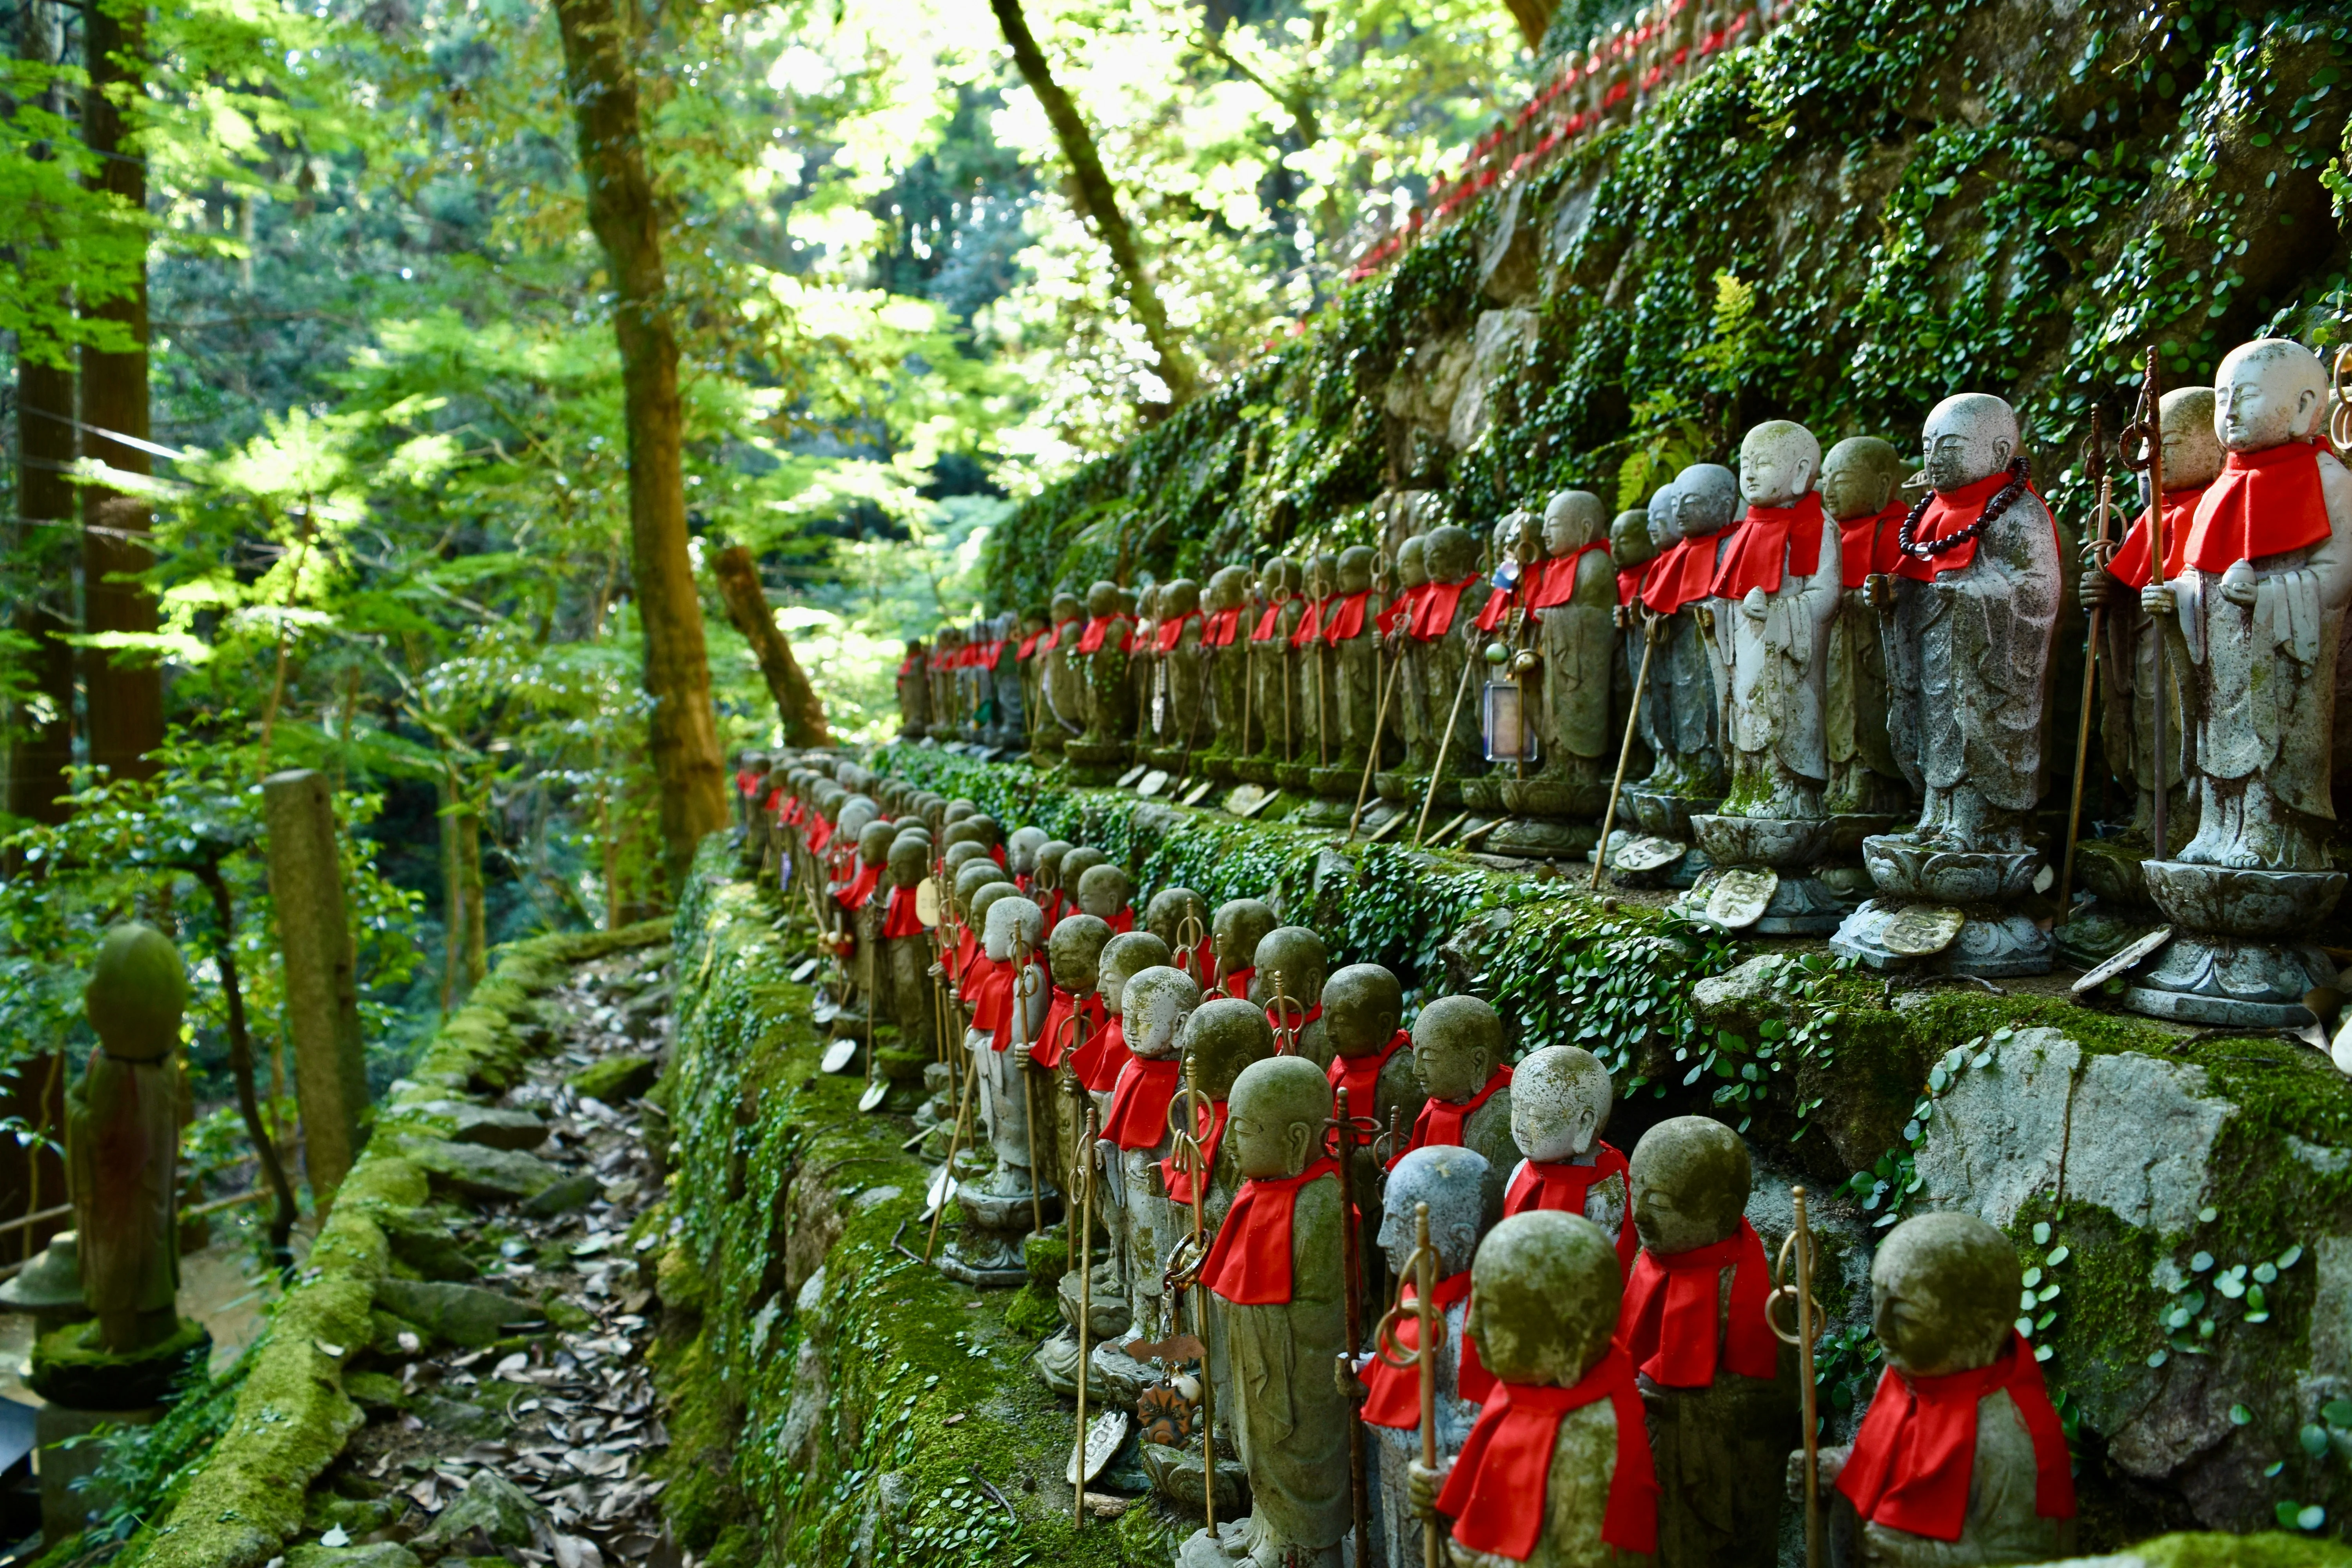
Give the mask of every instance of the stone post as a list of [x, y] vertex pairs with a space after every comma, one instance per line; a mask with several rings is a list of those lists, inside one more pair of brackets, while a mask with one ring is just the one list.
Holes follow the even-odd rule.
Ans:
[[270, 880], [284, 960], [287, 1016], [294, 1046], [296, 1082], [305, 1145], [305, 1166], [321, 1214], [358, 1155], [360, 1118], [369, 1098], [357, 1003], [354, 952], [341, 879], [339, 848], [326, 777], [313, 770], [291, 770], [273, 774], [263, 782]]

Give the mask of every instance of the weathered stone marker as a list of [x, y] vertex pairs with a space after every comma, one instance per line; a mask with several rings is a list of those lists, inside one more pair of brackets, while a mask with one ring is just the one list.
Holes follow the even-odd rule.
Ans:
[[341, 878], [339, 848], [326, 778], [314, 770], [288, 770], [263, 781], [270, 882], [284, 960], [288, 1021], [295, 1049], [295, 1075], [305, 1143], [305, 1167], [322, 1213], [358, 1156], [360, 1116], [369, 1099], [357, 1001], [355, 958]]

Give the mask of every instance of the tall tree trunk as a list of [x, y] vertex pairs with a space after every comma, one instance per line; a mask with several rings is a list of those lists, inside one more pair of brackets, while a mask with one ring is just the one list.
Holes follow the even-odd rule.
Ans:
[[[143, 154], [127, 144], [131, 130], [116, 99], [143, 93], [144, 9], [141, 0], [103, 0], [86, 10], [88, 88], [84, 104], [83, 138], [100, 163], [92, 183], [142, 212], [146, 201]], [[131, 474], [152, 472], [148, 453], [99, 433], [119, 434], [144, 441], [150, 435], [146, 271], [142, 261], [133, 288], [121, 298], [89, 304], [86, 315], [121, 325], [134, 346], [120, 353], [86, 346], [81, 353], [80, 397], [84, 456]], [[141, 497], [92, 486], [83, 488], [85, 630], [90, 634], [155, 632], [159, 625], [154, 600], [142, 585], [111, 579], [148, 568], [149, 507]], [[163, 738], [162, 674], [154, 656], [92, 647], [83, 661], [90, 758], [120, 778], [152, 776], [151, 752]]]
[[636, 79], [615, 0], [556, 0], [569, 94], [574, 106], [589, 219], [605, 254], [617, 300], [614, 325], [623, 364], [635, 585], [643, 637], [643, 687], [655, 700], [648, 738], [657, 783], [666, 877], [673, 890], [682, 885], [701, 837], [728, 826], [729, 817], [698, 597], [688, 555], [682, 469], [682, 409], [677, 380], [677, 349], [669, 312], [656, 208], [643, 153]]
[[[15, 628], [33, 641], [32, 683], [45, 713], [18, 712], [10, 752], [5, 809], [15, 816], [49, 823], [62, 822], [68, 812], [58, 803], [67, 791], [76, 698], [72, 648], [62, 639], [73, 631], [74, 585], [68, 525], [76, 515], [76, 495], [68, 475], [79, 452], [74, 425], [75, 383], [68, 351], [50, 344], [58, 363], [42, 363], [42, 345], [25, 333], [17, 342], [18, 525], [10, 531], [10, 555], [18, 574]], [[38, 66], [55, 64], [61, 53], [55, 7], [39, 0], [25, 0], [20, 12], [20, 58]], [[62, 93], [52, 84], [43, 107], [62, 113]]]
[[785, 746], [830, 746], [832, 742], [823, 705], [800, 668], [785, 636], [776, 625], [750, 551], [738, 544], [720, 552], [713, 562], [714, 574], [730, 619], [751, 646], [780, 714]]
[[1517, 24], [1529, 50], [1539, 49], [1556, 8], [1555, 0], [1505, 0], [1506, 7]]
[[1170, 326], [1156, 288], [1145, 268], [1115, 189], [1102, 165], [1093, 137], [1073, 100], [1055, 79], [1045, 58], [1027, 25], [1020, 0], [990, 0], [1022, 76], [1042, 104], [1073, 173], [1081, 203], [1110, 254], [1130, 306], [1152, 347], [1160, 374], [1176, 405], [1188, 402], [1197, 390], [1197, 376], [1177, 334]]

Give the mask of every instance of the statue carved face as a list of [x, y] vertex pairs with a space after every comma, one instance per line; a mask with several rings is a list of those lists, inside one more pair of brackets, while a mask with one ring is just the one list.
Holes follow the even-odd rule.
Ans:
[[2021, 437], [2014, 411], [2004, 400], [1990, 395], [1969, 394], [1947, 398], [1931, 412], [1925, 426], [1926, 473], [1930, 487], [1939, 492], [1948, 492], [2003, 471], [2018, 450]]
[[1547, 503], [1542, 524], [1542, 541], [1545, 552], [1554, 558], [1565, 557], [1586, 547], [1600, 537], [1605, 513], [1599, 497], [1588, 491], [1571, 489], [1556, 492]]
[[1013, 958], [1016, 941], [1033, 953], [1044, 938], [1042, 912], [1035, 904], [1017, 893], [1009, 882], [991, 885], [1003, 890], [989, 900], [987, 889], [979, 896], [987, 901], [983, 917], [983, 945], [989, 959], [1002, 963]]
[[2207, 387], [2182, 387], [2165, 394], [2161, 401], [2161, 437], [2163, 451], [2163, 479], [2168, 491], [2210, 484], [2221, 472], [2226, 457], [2217, 432], [2215, 393]]
[[1055, 925], [1048, 940], [1048, 956], [1055, 986], [1079, 998], [1096, 990], [1101, 980], [1100, 965], [1103, 950], [1113, 935], [1108, 924], [1094, 917], [1080, 914], [1063, 917]]
[[1739, 508], [1738, 476], [1719, 464], [1695, 464], [1680, 471], [1675, 482], [1675, 516], [1682, 536], [1688, 538], [1709, 536], [1729, 525]]
[[1608, 1073], [1594, 1056], [1576, 1047], [1552, 1047], [1534, 1052], [1513, 1070], [1511, 1122], [1514, 1140], [1527, 1158], [1540, 1163], [1559, 1163], [1589, 1154], [1609, 1118], [1613, 1094]]
[[1270, 603], [1276, 605], [1284, 604], [1297, 595], [1302, 571], [1298, 562], [1286, 556], [1276, 556], [1268, 561], [1261, 573], [1261, 581]]
[[1424, 1094], [1452, 1103], [1465, 1102], [1484, 1088], [1502, 1061], [1503, 1043], [1500, 1021], [1487, 1003], [1472, 996], [1448, 996], [1431, 1003], [1421, 1014], [1412, 1029], [1415, 1076]]
[[1747, 1147], [1731, 1130], [1706, 1117], [1680, 1117], [1659, 1123], [1643, 1135], [1630, 1160], [1633, 1215], [1643, 1247], [1663, 1256], [1672, 1256], [1719, 1242], [1736, 1233], [1751, 1190], [1751, 1167]]
[[1328, 959], [1326, 946], [1315, 931], [1304, 927], [1287, 926], [1276, 929], [1258, 942], [1254, 963], [1259, 973], [1262, 994], [1271, 1000], [1273, 974], [1280, 974], [1284, 995], [1310, 1009], [1320, 1003]]
[[1250, 967], [1259, 942], [1280, 923], [1270, 907], [1257, 899], [1238, 899], [1218, 905], [1212, 921], [1213, 953], [1223, 973]]
[[1751, 506], [1787, 507], [1812, 489], [1822, 461], [1819, 441], [1804, 427], [1790, 421], [1778, 420], [1764, 423], [1748, 431], [1741, 443], [1739, 476], [1740, 494]]
[[[1229, 1100], [1239, 1078], [1250, 1065], [1274, 1057], [1273, 1036], [1262, 1011], [1251, 1003], [1234, 998], [1218, 998], [1201, 1003], [1191, 1017], [1182, 1040], [1189, 1070], [1202, 1095], [1208, 1100]], [[1328, 1113], [1328, 1085], [1324, 1079], [1320, 1109], [1308, 1111], [1318, 1126]], [[1287, 1058], [1300, 1062], [1321, 1080], [1322, 1073], [1302, 1058]]]
[[[1395, 1033], [1402, 1012], [1402, 987], [1393, 973], [1379, 964], [1350, 964], [1329, 975], [1322, 989], [1323, 1022], [1328, 1038], [1339, 1055], [1351, 1057], [1370, 1054], [1385, 1047]], [[1358, 1113], [1368, 1113], [1368, 1107], [1353, 1107]]]
[[1368, 590], [1371, 584], [1376, 557], [1375, 552], [1369, 546], [1356, 545], [1342, 551], [1338, 557], [1338, 583], [1340, 593], [1351, 595]]
[[1122, 1020], [1129, 1047], [1138, 1054], [1160, 1060], [1175, 1055], [1186, 1023], [1200, 1004], [1200, 987], [1179, 970], [1163, 964], [1142, 969], [1126, 983]]
[[[1109, 921], [1127, 906], [1132, 893], [1132, 882], [1122, 868], [1106, 864], [1090, 868], [1080, 877], [1076, 890], [1076, 901], [1084, 912]], [[1066, 874], [1067, 859], [1066, 856], [1065, 869]]]
[[1429, 1206], [1432, 1244], [1439, 1257], [1437, 1277], [1442, 1280], [1471, 1266], [1482, 1228], [1487, 1162], [1476, 1152], [1458, 1146], [1441, 1145], [1409, 1151], [1390, 1172], [1383, 1194], [1383, 1211], [1377, 1239], [1395, 1276], [1402, 1278], [1417, 1242], [1416, 1205], [1425, 1203]]
[[1891, 444], [1875, 437], [1851, 437], [1835, 445], [1824, 459], [1819, 486], [1827, 515], [1841, 522], [1876, 514], [1888, 505], [1901, 479], [1901, 459]]
[[1094, 618], [1104, 618], [1118, 614], [1120, 603], [1120, 591], [1117, 584], [1099, 579], [1089, 587], [1087, 602], [1087, 614]]
[[896, 832], [890, 823], [877, 820], [867, 824], [859, 833], [857, 842], [859, 858], [863, 866], [879, 868], [887, 862]]
[[1226, 1138], [1244, 1179], [1285, 1178], [1299, 1174], [1322, 1151], [1329, 1090], [1322, 1073], [1303, 1058], [1290, 1057], [1256, 1059], [1240, 1070], [1230, 1091], [1230, 1114]]
[[1188, 578], [1177, 578], [1161, 586], [1158, 591], [1157, 614], [1163, 618], [1175, 618], [1190, 615], [1200, 607], [1200, 588], [1196, 582]]
[[[1123, 1012], [1127, 986], [1133, 976], [1151, 968], [1169, 966], [1170, 954], [1166, 944], [1146, 931], [1114, 934], [1103, 946], [1099, 954], [1097, 988], [1108, 1013], [1116, 1016]], [[1175, 1046], [1171, 1040], [1168, 1051], [1172, 1054]], [[1135, 1049], [1134, 1041], [1129, 1040], [1129, 1049]]]
[[1408, 538], [1400, 548], [1397, 556], [1397, 571], [1401, 588], [1408, 589], [1422, 586], [1429, 581], [1425, 555], [1426, 544], [1424, 536], [1416, 534]]
[[1240, 608], [1246, 602], [1249, 575], [1247, 569], [1237, 564], [1218, 568], [1209, 580], [1206, 590], [1206, 607], [1213, 613]]
[[2020, 1268], [2013, 1246], [1999, 1231], [1971, 1215], [1941, 1213], [1917, 1216], [1894, 1228], [1881, 1247], [1872, 1266], [1873, 1327], [1892, 1365], [1913, 1375], [1932, 1376], [1989, 1365], [2009, 1340], [2021, 1288]]
[[1038, 849], [1046, 840], [1045, 831], [1033, 826], [1015, 829], [1007, 841], [1006, 846], [1009, 867], [1015, 876], [1033, 875], [1036, 869]]
[[1456, 583], [1476, 571], [1478, 546], [1475, 536], [1458, 525], [1447, 524], [1432, 531], [1426, 537], [1424, 558], [1431, 580], [1441, 584]]
[[2326, 374], [2315, 357], [2291, 340], [2264, 339], [2234, 348], [2218, 368], [2214, 386], [2216, 431], [2229, 451], [2252, 452], [2281, 446], [2291, 440], [2309, 439], [2324, 412], [2326, 399]]
[[1652, 496], [1646, 506], [1646, 524], [1654, 549], [1660, 552], [1681, 541], [1683, 534], [1677, 516], [1675, 487], [1670, 483]]
[[1610, 549], [1613, 563], [1621, 570], [1631, 570], [1654, 559], [1658, 550], [1651, 536], [1647, 512], [1641, 510], [1628, 510], [1618, 514], [1610, 528]]
[[930, 847], [928, 841], [902, 835], [894, 839], [889, 848], [888, 866], [891, 884], [896, 888], [909, 889], [919, 886], [928, 873]]

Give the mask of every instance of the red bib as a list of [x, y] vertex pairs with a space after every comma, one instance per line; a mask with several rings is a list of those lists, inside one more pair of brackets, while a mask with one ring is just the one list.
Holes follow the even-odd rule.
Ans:
[[1348, 1092], [1350, 1113], [1355, 1116], [1377, 1116], [1376, 1087], [1387, 1065], [1399, 1050], [1411, 1047], [1411, 1036], [1405, 1029], [1398, 1028], [1386, 1045], [1375, 1052], [1357, 1057], [1336, 1056], [1326, 1073], [1335, 1093], [1344, 1088]]
[[1202, 646], [1212, 647], [1230, 647], [1237, 633], [1242, 609], [1235, 607], [1209, 614], [1204, 618]]
[[1835, 1488], [1851, 1500], [1862, 1521], [1948, 1542], [1958, 1540], [1966, 1521], [1981, 1400], [1996, 1389], [2007, 1389], [2032, 1439], [2036, 1468], [2035, 1511], [2042, 1519], [2070, 1519], [2075, 1515], [2074, 1492], [2063, 1426], [2048, 1395], [2041, 1369], [2029, 1344], [2014, 1333], [2010, 1346], [1988, 1367], [1933, 1377], [1909, 1377], [1886, 1368]]
[[1446, 636], [1452, 629], [1458, 604], [1463, 595], [1477, 579], [1475, 572], [1454, 584], [1443, 584], [1433, 583], [1425, 585], [1421, 601], [1414, 610], [1410, 628], [1411, 634], [1417, 640], [1431, 641]]
[[1174, 965], [1186, 973], [1205, 989], [1213, 959], [1213, 937], [1204, 936], [1192, 949], [1179, 949], [1172, 956]]
[[[1190, 1205], [1195, 1194], [1191, 1170], [1172, 1152], [1160, 1163], [1163, 1182], [1170, 1202], [1181, 1205]], [[1211, 1101], [1211, 1125], [1200, 1146], [1205, 1169], [1213, 1172], [1217, 1153], [1229, 1120], [1229, 1102], [1224, 1100]]]
[[1841, 523], [1841, 585], [1848, 590], [1862, 587], [1868, 574], [1895, 573], [1902, 559], [1898, 546], [1899, 530], [1908, 510], [1897, 495], [1879, 512]]
[[1321, 637], [1321, 618], [1330, 601], [1327, 599], [1308, 601], [1306, 612], [1290, 637], [1290, 647], [1296, 649], [1307, 647], [1316, 642]]
[[[1593, 1163], [1524, 1162], [1513, 1178], [1505, 1198], [1504, 1217], [1532, 1212], [1561, 1212], [1582, 1216], [1590, 1189], [1613, 1173], [1625, 1181], [1630, 1205], [1630, 1168], [1625, 1155], [1603, 1141], [1596, 1143]], [[1629, 1211], [1620, 1229], [1617, 1248], [1622, 1268], [1630, 1270], [1635, 1261], [1638, 1241]]]
[[[1924, 544], [1966, 530], [1978, 521], [1987, 504], [2012, 480], [2006, 469], [1947, 493], [1938, 492], [1931, 497], [1914, 536], [1914, 544]], [[1946, 552], [1922, 559], [1900, 552], [1893, 574], [1925, 583], [1947, 572], [1961, 570], [1972, 563], [1979, 542], [1971, 540]]]
[[2331, 531], [2318, 466], [2319, 446], [2296, 441], [2257, 452], [2228, 454], [2221, 475], [2210, 486], [2197, 508], [2186, 548], [2187, 563], [2218, 574], [2239, 560], [2251, 560], [2303, 548], [2328, 537]]
[[1254, 966], [1230, 971], [1220, 979], [1219, 984], [1227, 997], [1247, 999], [1250, 987], [1254, 981], [1255, 970]]
[[1715, 574], [1719, 533], [1681, 540], [1653, 559], [1643, 578], [1642, 601], [1648, 609], [1662, 614], [1674, 614], [1685, 605], [1708, 595]]
[[1584, 556], [1596, 551], [1606, 553], [1608, 547], [1605, 543], [1590, 543], [1568, 556], [1550, 558], [1535, 568], [1538, 574], [1533, 585], [1528, 607], [1533, 611], [1562, 606], [1570, 602], [1580, 564]]
[[1512, 1079], [1512, 1068], [1507, 1066], [1500, 1068], [1475, 1095], [1460, 1105], [1428, 1098], [1417, 1118], [1410, 1142], [1396, 1158], [1419, 1148], [1433, 1146], [1459, 1146], [1467, 1119]]
[[[1713, 1385], [1719, 1361], [1730, 1372], [1764, 1380], [1777, 1376], [1780, 1342], [1764, 1312], [1772, 1284], [1761, 1241], [1751, 1225], [1743, 1217], [1734, 1237], [1689, 1252], [1663, 1258], [1645, 1249], [1638, 1256], [1624, 1290], [1619, 1334], [1636, 1368], [1664, 1388], [1699, 1388]], [[1719, 1273], [1726, 1266], [1734, 1268], [1728, 1325], [1718, 1344]]]
[[1098, 651], [1104, 647], [1111, 627], [1115, 626], [1118, 628], [1117, 646], [1118, 651], [1129, 652], [1131, 643], [1132, 623], [1121, 616], [1092, 617], [1087, 623], [1076, 651], [1081, 654], [1091, 654]]
[[836, 900], [845, 910], [854, 911], [864, 909], [878, 885], [882, 868], [879, 865], [866, 865], [861, 862], [856, 876], [846, 883], [840, 886], [835, 895]]
[[1785, 575], [1808, 576], [1818, 571], [1823, 517], [1820, 493], [1811, 490], [1786, 508], [1769, 508], [1751, 505], [1731, 531], [1729, 547], [1724, 552], [1709, 587], [1712, 596], [1737, 600], [1755, 587], [1771, 594], [1781, 586]]
[[983, 955], [974, 958], [960, 987], [960, 996], [967, 1010], [970, 1027], [992, 1035], [1005, 1013], [1012, 979], [1009, 963], [1001, 963]]
[[1180, 641], [1184, 626], [1191, 622], [1203, 618], [1196, 609], [1172, 621], [1162, 622], [1158, 629], [1155, 641], [1156, 650], [1163, 654], [1174, 650]]
[[1124, 906], [1108, 921], [1114, 935], [1132, 932], [1135, 927], [1135, 916], [1131, 905]]
[[[1072, 1070], [1089, 1092], [1113, 1092], [1122, 1081], [1125, 1067], [1135, 1059], [1124, 1043], [1123, 1018], [1108, 1017], [1097, 993], [1090, 1001], [1098, 1027], [1093, 1028], [1069, 1059]], [[1162, 1136], [1164, 1132], [1165, 1103], [1161, 1108]]]
[[1389, 602], [1375, 618], [1376, 628], [1383, 637], [1392, 635], [1400, 624], [1410, 626], [1426, 592], [1427, 584], [1423, 584], [1402, 591]]
[[1630, 606], [1638, 601], [1645, 568], [1631, 568], [1617, 572], [1618, 603], [1620, 606]]
[[[2167, 490], [2164, 495], [2165, 575], [2168, 581], [2179, 576], [2185, 560], [2190, 529], [2200, 500], [2210, 487], [2198, 486]], [[2134, 591], [2146, 587], [2150, 580], [2150, 510], [2144, 510], [2130, 527], [2106, 570]]]
[[1214, 1294], [1234, 1305], [1266, 1305], [1288, 1303], [1293, 1294], [1293, 1221], [1297, 1193], [1308, 1183], [1337, 1176], [1337, 1163], [1325, 1158], [1310, 1163], [1299, 1175], [1287, 1178], [1258, 1178], [1244, 1182], [1218, 1233], [1199, 1277]]
[[1613, 1345], [1572, 1389], [1498, 1382], [1489, 1395], [1436, 1502], [1438, 1510], [1454, 1518], [1453, 1540], [1470, 1549], [1526, 1562], [1539, 1542], [1547, 1509], [1549, 1479], [1560, 1422], [1569, 1412], [1609, 1398], [1616, 1418], [1617, 1449], [1601, 1529], [1602, 1541], [1624, 1552], [1655, 1554], [1658, 1488], [1633, 1369], [1622, 1351]]
[[[1049, 1009], [1032, 1054], [1034, 1060], [1049, 1070], [1060, 1065], [1066, 1043], [1080, 1038], [1092, 1039], [1100, 1030], [1104, 1021], [1104, 1007], [1098, 993], [1088, 993], [1082, 1005], [1072, 994], [1056, 985], [1053, 989]], [[1078, 1022], [1076, 1030], [1067, 1027], [1075, 1018]]]
[[[1362, 1418], [1367, 1424], [1402, 1430], [1417, 1430], [1420, 1421], [1420, 1382], [1417, 1368], [1397, 1368], [1376, 1357], [1362, 1376], [1370, 1394], [1362, 1407]], [[1477, 1362], [1476, 1343], [1465, 1335], [1458, 1345], [1461, 1361], [1457, 1386], [1464, 1400], [1481, 1404], [1496, 1382]], [[1431, 1299], [1440, 1315], [1468, 1296], [1473, 1279], [1466, 1270], [1439, 1281]], [[1419, 1350], [1420, 1320], [1417, 1312], [1402, 1310], [1395, 1333], [1397, 1348], [1404, 1352]], [[1419, 1300], [1415, 1283], [1408, 1279], [1402, 1287], [1399, 1307], [1410, 1309]]]
[[1365, 622], [1369, 590], [1361, 590], [1340, 597], [1332, 607], [1325, 625], [1324, 635], [1327, 643], [1336, 646], [1339, 642], [1361, 636]]
[[[1323, 1009], [1319, 1002], [1315, 1007], [1304, 1010], [1303, 1015], [1289, 1015], [1289, 1007], [1296, 1004], [1286, 1004], [1285, 1014], [1298, 1018], [1294, 1030], [1302, 1033], [1310, 1025], [1322, 1017]], [[1284, 1032], [1294, 1027], [1286, 1019], [1278, 1020], [1275, 1007], [1269, 1004], [1264, 1012], [1278, 1043], [1283, 1037]]]
[[1493, 587], [1475, 623], [1479, 630], [1492, 633], [1503, 621], [1516, 595], [1514, 588]]
[[1251, 636], [1252, 642], [1265, 642], [1276, 639], [1278, 636], [1278, 623], [1282, 608], [1287, 601], [1269, 605], [1258, 621]]
[[927, 929], [922, 925], [917, 909], [916, 889], [893, 886], [887, 900], [883, 935], [887, 940], [921, 935]]
[[[1119, 1070], [1101, 1135], [1123, 1150], [1150, 1149], [1169, 1141], [1168, 1109], [1181, 1081], [1181, 1065], [1178, 1059], [1150, 1059], [1129, 1056]], [[1113, 1019], [1099, 1038], [1118, 1038], [1123, 1050], [1123, 1019]]]

